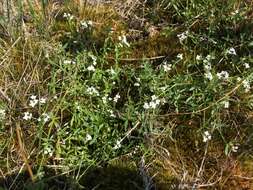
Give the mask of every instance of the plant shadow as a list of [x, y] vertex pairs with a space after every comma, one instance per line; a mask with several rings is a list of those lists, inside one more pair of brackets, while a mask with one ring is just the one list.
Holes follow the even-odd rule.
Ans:
[[[0, 178], [0, 190], [5, 189], [15, 189], [22, 190], [20, 189], [29, 190], [43, 190], [47, 189], [54, 190], [76, 190], [80, 189], [89, 190], [130, 190], [153, 190], [157, 189], [153, 185], [149, 187], [145, 187], [143, 180], [143, 176], [141, 176], [138, 170], [130, 168], [125, 167], [113, 166], [106, 166], [104, 167], [100, 167], [92, 168], [86, 171], [84, 169], [72, 172], [64, 175], [56, 175], [55, 171], [51, 169], [44, 169], [43, 178], [34, 182], [31, 181], [27, 172], [24, 172], [20, 174], [14, 174], [10, 176], [7, 176], [3, 179]], [[83, 170], [84, 175], [77, 180], [74, 176], [78, 173], [81, 174]]]

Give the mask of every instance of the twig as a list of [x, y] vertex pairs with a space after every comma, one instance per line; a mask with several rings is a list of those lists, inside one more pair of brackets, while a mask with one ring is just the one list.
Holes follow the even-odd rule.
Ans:
[[1, 61], [0, 66], [2, 65], [5, 60], [4, 58], [8, 55], [12, 48], [18, 43], [21, 38], [20, 36], [12, 45], [5, 53], [2, 57], [3, 60]]
[[[144, 60], [145, 61], [149, 60], [153, 60], [165, 58], [165, 56], [156, 56], [156, 57], [142, 58], [122, 58], [118, 60], [121, 61], [140, 61]], [[115, 58], [111, 57], [106, 58], [110, 60], [115, 60]]]
[[11, 101], [9, 97], [0, 89], [0, 95], [8, 101], [9, 104]]
[[31, 167], [30, 167], [28, 159], [25, 153], [24, 144], [22, 143], [21, 136], [21, 129], [19, 123], [17, 123], [16, 128], [16, 132], [18, 140], [18, 144], [20, 149], [21, 155], [23, 159], [24, 163], [26, 166], [30, 177], [32, 181], [34, 181], [34, 177]]
[[234, 177], [237, 177], [243, 179], [249, 180], [253, 180], [253, 177], [249, 177], [238, 175], [234, 175]]
[[134, 127], [129, 130], [126, 134], [119, 142], [120, 143], [127, 137], [131, 134], [133, 130], [134, 130], [139, 126], [140, 122], [138, 121]]

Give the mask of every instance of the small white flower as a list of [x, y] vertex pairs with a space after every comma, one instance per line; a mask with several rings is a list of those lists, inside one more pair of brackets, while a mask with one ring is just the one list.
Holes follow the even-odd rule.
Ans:
[[190, 31], [186, 31], [182, 33], [177, 35], [178, 39], [179, 37], [180, 42], [184, 41], [188, 36], [189, 32]]
[[149, 109], [150, 107], [148, 103], [144, 103], [143, 109], [144, 108], [145, 109]]
[[151, 98], [153, 101], [158, 99], [159, 98], [155, 95], [152, 95]]
[[163, 68], [165, 72], [167, 72], [171, 70], [172, 69], [172, 65], [170, 64], [163, 64]]
[[244, 67], [247, 69], [251, 68], [249, 67], [251, 66], [247, 63], [244, 63]]
[[205, 78], [209, 79], [210, 81], [214, 78], [213, 77], [211, 72], [206, 72], [205, 74]]
[[36, 100], [37, 98], [37, 96], [35, 95], [31, 95], [30, 98], [32, 100]]
[[204, 69], [208, 71], [212, 70], [211, 69], [211, 65], [212, 64], [208, 63], [204, 65]]
[[70, 60], [64, 60], [63, 63], [66, 64], [71, 64], [73, 62]]
[[182, 60], [183, 58], [183, 54], [178, 54], [177, 57], [178, 59]]
[[224, 108], [227, 108], [225, 109], [229, 108], [229, 101], [224, 101], [223, 104], [224, 104]]
[[245, 87], [245, 91], [246, 93], [249, 92], [251, 87], [249, 81], [245, 80], [242, 82], [244, 89]]
[[196, 58], [197, 61], [201, 61], [202, 60], [202, 56], [201, 55], [197, 55]]
[[0, 109], [0, 119], [6, 118], [5, 117], [6, 113], [4, 109]]
[[207, 142], [207, 141], [211, 140], [211, 136], [209, 132], [207, 131], [205, 131], [203, 135], [203, 142]]
[[49, 121], [50, 119], [50, 118], [49, 114], [45, 113], [42, 114], [43, 120], [45, 123]]
[[81, 23], [80, 23], [82, 28], [85, 29], [89, 27], [87, 22], [85, 21], [81, 21]]
[[239, 10], [238, 9], [236, 10], [235, 11], [230, 14], [233, 15], [233, 16], [239, 13]]
[[86, 69], [89, 71], [95, 71], [95, 67], [92, 65], [91, 65]]
[[107, 99], [108, 95], [106, 95], [102, 97], [102, 100], [105, 105], [107, 103]]
[[118, 94], [114, 97], [113, 101], [117, 103], [118, 101], [119, 98], [120, 100], [120, 95]]
[[115, 148], [115, 150], [120, 148], [121, 146], [121, 141], [119, 139], [116, 143], [116, 144], [113, 148], [114, 150]]
[[227, 80], [229, 77], [229, 75], [227, 71], [222, 71], [219, 73], [217, 73], [217, 77], [220, 79]]
[[141, 84], [137, 82], [133, 84], [135, 85], [133, 86], [139, 87], [140, 85]]
[[116, 118], [116, 116], [112, 110], [109, 110], [110, 116], [111, 117]]
[[31, 101], [30, 99], [29, 106], [34, 107], [36, 106], [39, 101], [40, 100], [34, 99], [32, 99]]
[[241, 77], [237, 77], [236, 81], [237, 80], [239, 83], [241, 81]]
[[28, 120], [32, 119], [32, 113], [26, 112], [25, 111], [23, 118], [24, 120]]
[[41, 98], [39, 102], [41, 103], [39, 104], [45, 104], [46, 102], [46, 98]]
[[240, 145], [235, 144], [234, 146], [233, 144], [231, 148], [232, 152], [238, 152], [239, 146]]
[[95, 95], [99, 96], [99, 92], [98, 91], [95, 87], [92, 86], [87, 88], [87, 93], [91, 95]]
[[232, 47], [230, 48], [225, 52], [228, 54], [232, 55], [236, 55], [236, 52], [234, 48]]
[[92, 138], [90, 134], [86, 134], [86, 139], [85, 137], [86, 141], [88, 141], [92, 140]]

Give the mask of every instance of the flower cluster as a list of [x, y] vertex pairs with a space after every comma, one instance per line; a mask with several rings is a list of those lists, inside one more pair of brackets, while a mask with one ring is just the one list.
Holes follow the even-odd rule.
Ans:
[[218, 79], [223, 80], [227, 80], [229, 77], [229, 73], [226, 71], [222, 71], [218, 73], [217, 74]]
[[34, 107], [39, 103], [41, 104], [41, 105], [46, 103], [46, 98], [43, 98], [37, 99], [37, 96], [33, 95], [31, 96], [30, 97], [29, 106]]
[[242, 83], [244, 88], [245, 88], [245, 92], [248, 93], [249, 92], [251, 87], [250, 88], [250, 84], [248, 80], [244, 80]]
[[89, 95], [95, 95], [99, 96], [99, 92], [98, 91], [95, 87], [91, 86], [92, 87], [88, 87], [87, 90], [86, 90]]
[[97, 60], [95, 56], [91, 55], [90, 56], [92, 60], [92, 64], [89, 66], [87, 68], [88, 71], [93, 71], [93, 72], [97, 69], [95, 67], [97, 63], [96, 60]]
[[118, 93], [113, 99], [113, 100], [116, 104], [120, 98], [120, 95]]
[[69, 13], [64, 13], [63, 16], [63, 18], [67, 18], [69, 20], [73, 20], [74, 18], [74, 16]]
[[190, 31], [186, 31], [182, 33], [177, 35], [177, 37], [178, 37], [180, 42], [182, 42], [186, 39], [187, 39], [189, 32]]
[[161, 103], [160, 99], [157, 99], [159, 98], [155, 95], [154, 95], [150, 98], [152, 99], [148, 104], [147, 102], [145, 103], [144, 104], [143, 108], [146, 109], [153, 109], [157, 108], [160, 104]]
[[[215, 57], [211, 55], [207, 55], [205, 59], [203, 61], [205, 73], [204, 77], [205, 75], [205, 79], [206, 78], [210, 80], [214, 79], [213, 78], [213, 76], [211, 72], [212, 67], [211, 66], [211, 60], [215, 59]], [[196, 57], [196, 61], [197, 59], [198, 61], [202, 60], [202, 56], [201, 55], [197, 55]]]
[[87, 28], [92, 27], [93, 23], [93, 22], [89, 20], [90, 21], [81, 21], [80, 24], [82, 29], [86, 29]]

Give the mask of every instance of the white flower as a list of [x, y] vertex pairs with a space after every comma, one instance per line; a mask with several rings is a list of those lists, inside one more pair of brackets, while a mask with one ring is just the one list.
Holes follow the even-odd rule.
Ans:
[[152, 95], [151, 98], [152, 100], [156, 100], [158, 97], [156, 95]]
[[107, 103], [107, 99], [108, 95], [106, 95], [102, 97], [102, 100], [105, 105]]
[[224, 104], [224, 108], [227, 108], [225, 109], [229, 108], [229, 101], [224, 101], [223, 104]]
[[225, 52], [228, 54], [232, 55], [236, 55], [236, 52], [234, 48], [232, 47], [230, 48]]
[[209, 79], [210, 80], [214, 79], [213, 78], [212, 73], [210, 72], [206, 72], [205, 74], [205, 78]]
[[137, 82], [133, 84], [135, 85], [133, 86], [139, 87], [140, 85], [141, 84]]
[[165, 72], [167, 72], [171, 70], [172, 69], [172, 65], [170, 64], [163, 64], [163, 68]]
[[146, 109], [150, 109], [150, 108], [154, 109], [157, 108], [157, 107], [161, 102], [156, 95], [152, 95], [151, 99], [153, 99], [148, 103], [144, 103], [144, 104], [143, 108]]
[[183, 54], [178, 54], [177, 57], [178, 59], [182, 60], [183, 58]]
[[37, 98], [37, 96], [33, 95], [31, 95], [30, 98], [32, 100], [36, 100]]
[[47, 146], [44, 150], [44, 154], [51, 156], [53, 155], [53, 151], [52, 148], [48, 147]]
[[249, 92], [251, 87], [250, 88], [250, 84], [249, 81], [245, 80], [242, 82], [244, 89], [245, 87], [245, 91], [246, 93]]
[[41, 103], [39, 104], [45, 104], [46, 102], [46, 98], [41, 98], [39, 102]]
[[217, 73], [217, 77], [220, 79], [221, 79], [225, 80], [228, 79], [229, 75], [227, 71], [222, 71], [219, 73]]
[[233, 15], [233, 16], [239, 13], [239, 10], [238, 9], [236, 10], [235, 11], [230, 14]]
[[149, 103], [144, 103], [143, 109], [144, 108], [145, 109], [149, 109], [150, 108]]
[[247, 63], [244, 63], [244, 67], [247, 69], [251, 68], [249, 67], [251, 66]]
[[209, 132], [207, 131], [205, 131], [203, 135], [203, 142], [207, 142], [207, 141], [211, 140], [211, 136]]
[[95, 67], [92, 65], [91, 65], [86, 69], [89, 71], [95, 71]]
[[95, 87], [92, 86], [87, 88], [87, 93], [91, 95], [95, 95], [99, 96], [99, 92], [98, 91]]
[[50, 118], [49, 114], [45, 113], [42, 114], [43, 120], [45, 123], [49, 121], [50, 119]]
[[237, 80], [239, 83], [241, 81], [241, 77], [237, 77], [236, 81]]
[[110, 111], [109, 109], [110, 117], [116, 118], [116, 116], [111, 109]]
[[5, 117], [6, 113], [4, 109], [0, 109], [0, 119], [3, 119]]
[[74, 62], [71, 60], [64, 60], [63, 63], [66, 64], [72, 64]]
[[86, 136], [85, 140], [88, 141], [92, 140], [92, 138], [90, 134], [86, 134]]
[[114, 97], [113, 101], [117, 103], [118, 101], [119, 98], [120, 100], [120, 95], [118, 94]]
[[180, 42], [184, 41], [188, 36], [189, 32], [190, 31], [186, 31], [182, 33], [177, 35], [178, 39], [179, 37]]
[[204, 65], [204, 69], [208, 71], [212, 70], [211, 69], [211, 64], [210, 63], [206, 63], [208, 64]]
[[28, 120], [32, 119], [32, 113], [26, 112], [25, 111], [23, 118], [24, 120]]
[[128, 43], [125, 35], [121, 36], [118, 37], [118, 38], [121, 42], [121, 46], [125, 45], [129, 47], [130, 47], [130, 44]]
[[232, 152], [237, 152], [239, 148], [239, 145], [235, 144], [234, 146], [233, 144], [231, 148]]
[[111, 75], [115, 75], [116, 73], [114, 69], [112, 67], [110, 70]]
[[116, 144], [113, 148], [114, 150], [115, 148], [115, 150], [120, 148], [121, 146], [121, 141], [119, 139], [116, 143]]
[[198, 61], [202, 60], [202, 56], [201, 55], [197, 55], [196, 58], [197, 62]]
[[35, 105], [40, 101], [36, 99], [38, 98], [34, 95], [33, 95], [29, 97], [31, 98], [30, 99], [29, 106], [34, 107], [35, 107]]

